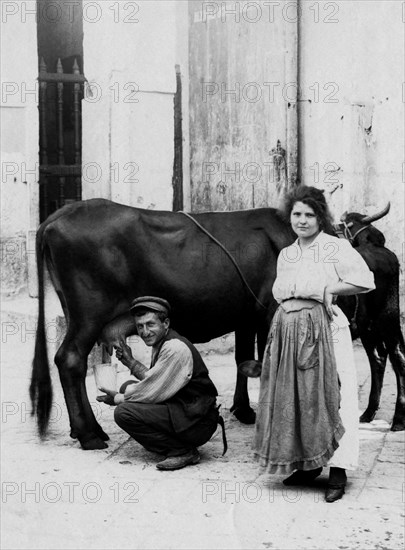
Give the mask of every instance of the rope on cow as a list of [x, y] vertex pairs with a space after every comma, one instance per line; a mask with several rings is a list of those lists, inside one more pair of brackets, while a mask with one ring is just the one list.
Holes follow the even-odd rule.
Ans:
[[356, 293], [355, 298], [356, 303], [354, 312], [352, 317], [350, 321], [352, 328], [355, 332], [357, 329], [357, 320], [356, 320], [358, 312], [359, 304], [359, 298], [357, 294]]
[[368, 224], [361, 228], [353, 235], [352, 234], [350, 230], [350, 225], [345, 222], [343, 222], [344, 230], [343, 234], [345, 239], [349, 241], [352, 246], [354, 246], [353, 244], [355, 239], [360, 233], [368, 228], [372, 224]]
[[194, 218], [188, 213], [183, 211], [178, 211], [188, 218], [202, 231], [222, 249], [227, 255], [230, 259], [234, 265], [236, 269], [244, 284], [256, 301], [262, 308], [267, 310], [267, 307], [260, 301], [251, 288], [245, 278], [235, 259], [230, 252], [226, 249], [224, 245], [219, 241], [206, 229]]

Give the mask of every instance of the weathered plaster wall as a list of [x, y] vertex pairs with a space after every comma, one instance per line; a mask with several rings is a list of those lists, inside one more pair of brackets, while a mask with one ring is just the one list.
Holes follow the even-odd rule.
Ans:
[[[83, 102], [83, 198], [104, 197], [123, 203], [144, 208], [171, 209], [174, 148], [174, 122], [173, 99], [176, 88], [175, 73], [175, 63], [184, 64], [176, 38], [181, 22], [181, 3], [186, 10], [186, 2], [160, 1], [142, 1], [135, 3], [120, 4], [119, 12], [116, 2], [105, 1], [100, 4], [101, 8], [100, 19], [92, 23], [84, 21], [84, 47], [85, 73], [88, 80], [87, 96]], [[134, 11], [134, 5], [139, 5], [139, 11]]]
[[27, 287], [27, 271], [34, 266], [34, 251], [31, 231], [37, 227], [38, 219], [38, 145], [37, 74], [38, 70], [35, 11], [35, 1], [24, 2], [24, 14], [19, 3], [9, 3], [8, 12], [3, 8], [1, 26], [1, 62], [2, 90], [0, 110], [1, 122], [1, 217], [1, 290], [3, 295], [13, 294]]
[[[403, 95], [404, 65], [404, 31], [402, 2], [387, 0], [383, 2], [365, 1], [340, 1], [329, 3], [319, 3], [318, 22], [315, 22], [313, 3], [303, 0], [300, 24], [300, 84], [301, 94], [299, 122], [300, 129], [299, 138], [302, 182], [324, 188], [333, 194], [328, 197], [337, 219], [345, 210], [370, 213], [380, 210], [391, 200], [391, 212], [375, 225], [386, 235], [387, 246], [395, 252], [403, 265], [404, 239], [404, 110]], [[401, 294], [404, 295], [403, 275], [401, 281]]]

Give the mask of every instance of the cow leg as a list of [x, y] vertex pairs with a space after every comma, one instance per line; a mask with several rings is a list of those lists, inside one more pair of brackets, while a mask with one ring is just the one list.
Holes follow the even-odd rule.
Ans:
[[71, 436], [78, 438], [83, 449], [87, 450], [102, 449], [107, 447], [105, 440], [109, 439], [96, 420], [88, 399], [85, 384], [87, 369], [87, 358], [95, 341], [95, 334], [78, 333], [69, 329], [62, 344], [55, 357], [55, 362], [58, 368], [69, 416], [71, 429]]
[[[239, 421], [246, 424], [252, 424], [255, 422], [256, 414], [250, 406], [247, 384], [248, 380], [246, 376], [239, 372], [238, 370], [233, 404], [231, 410]], [[240, 328], [235, 331], [235, 356], [236, 364], [238, 365], [244, 361], [255, 358], [255, 333], [254, 329]]]
[[397, 397], [393, 421], [391, 427], [391, 431], [398, 431], [405, 430], [405, 347], [403, 338], [399, 326], [398, 329], [391, 331], [391, 333], [386, 335], [385, 339], [389, 356], [391, 362], [396, 376], [397, 386]]
[[359, 419], [361, 423], [371, 422], [374, 418], [379, 407], [382, 388], [386, 365], [387, 355], [387, 351], [383, 345], [376, 345], [374, 335], [369, 332], [360, 336], [369, 361], [371, 372], [371, 385], [368, 404], [366, 409]]
[[268, 337], [269, 328], [267, 324], [260, 327], [259, 328], [257, 334], [257, 340], [258, 356], [259, 362], [263, 360], [264, 353]]

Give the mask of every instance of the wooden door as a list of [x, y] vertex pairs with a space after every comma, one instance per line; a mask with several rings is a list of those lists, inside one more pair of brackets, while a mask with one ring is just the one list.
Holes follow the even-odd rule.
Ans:
[[281, 13], [272, 19], [263, 2], [227, 2], [207, 3], [191, 0], [189, 4], [190, 90], [190, 148], [191, 204], [192, 211], [233, 210], [277, 205], [281, 192], [296, 183], [297, 142], [296, 110], [297, 84], [296, 65], [297, 23], [284, 21]]

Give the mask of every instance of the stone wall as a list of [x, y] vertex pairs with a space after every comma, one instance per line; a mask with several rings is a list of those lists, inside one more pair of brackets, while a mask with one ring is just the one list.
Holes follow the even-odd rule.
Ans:
[[27, 236], [30, 229], [36, 229], [39, 217], [38, 192], [38, 150], [39, 144], [38, 105], [38, 88], [37, 77], [38, 71], [35, 8], [35, 2], [31, 0], [25, 2], [10, 2], [2, 6], [1, 35], [1, 54], [2, 88], [0, 109], [1, 123], [1, 259], [2, 263], [1, 286], [2, 295], [11, 295], [27, 288], [27, 274], [34, 266], [34, 254], [25, 252], [33, 252], [30, 240], [27, 246]]
[[[388, 215], [374, 224], [385, 234], [387, 247], [394, 251], [403, 266], [405, 205], [404, 178], [404, 127], [403, 78], [404, 49], [403, 8], [402, 3], [388, 0], [384, 2], [362, 1], [341, 1], [315, 4], [303, 1], [300, 22], [300, 89], [299, 136], [301, 179], [303, 183], [325, 189], [330, 204], [337, 220], [345, 210], [369, 214], [379, 211], [391, 200], [391, 209]], [[401, 296], [404, 297], [404, 279], [401, 275]], [[405, 304], [402, 299], [402, 313], [405, 314]]]

